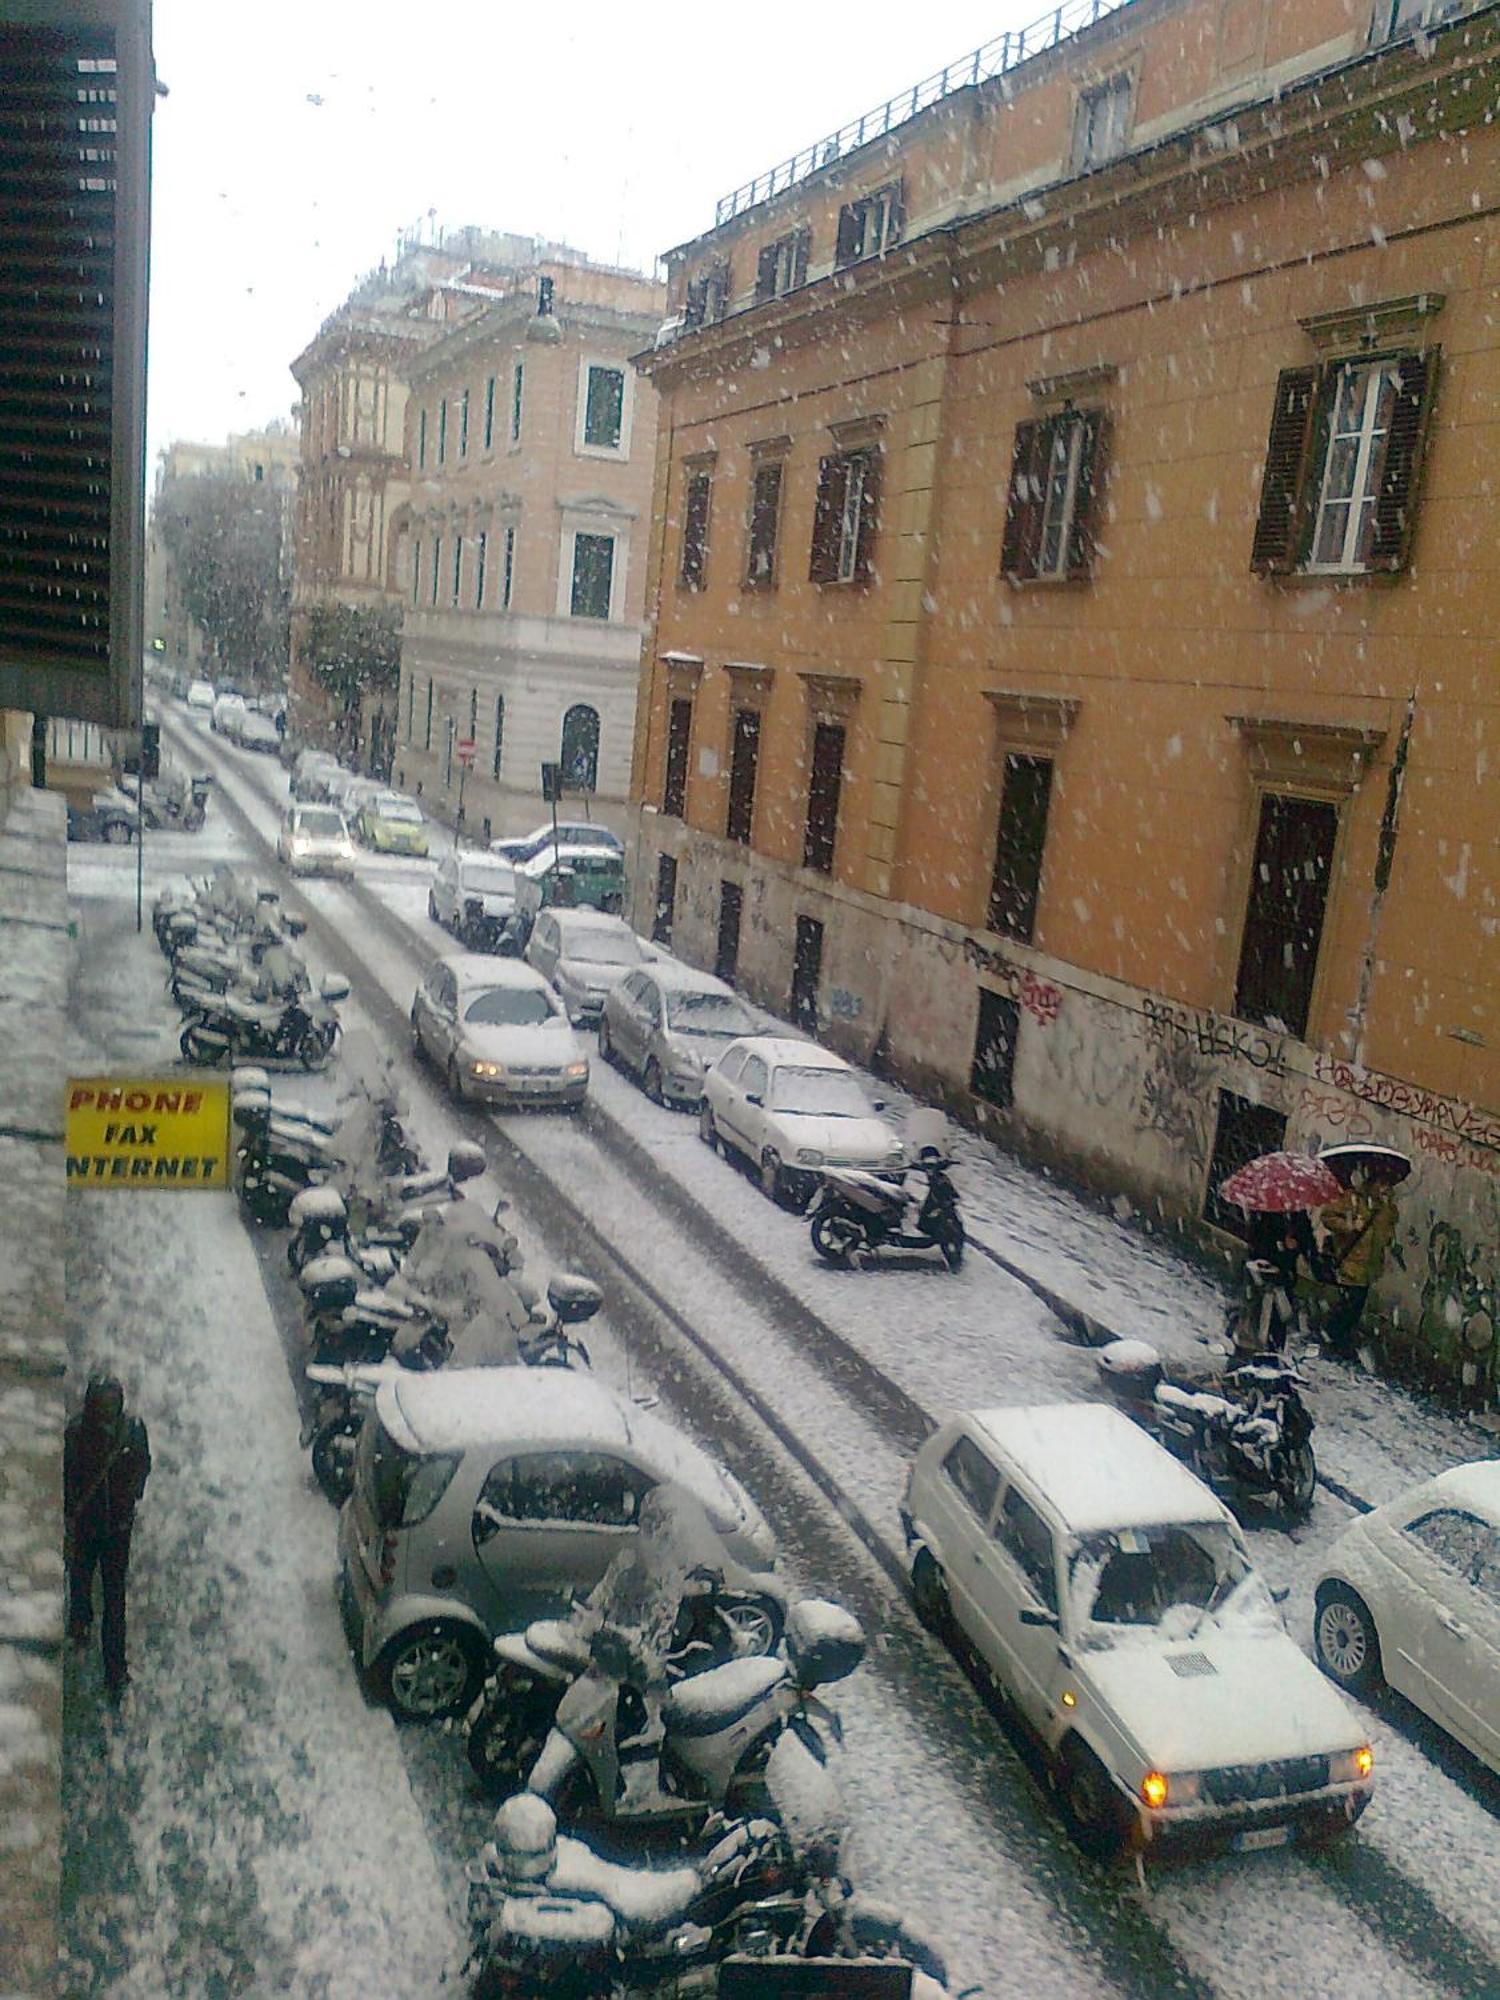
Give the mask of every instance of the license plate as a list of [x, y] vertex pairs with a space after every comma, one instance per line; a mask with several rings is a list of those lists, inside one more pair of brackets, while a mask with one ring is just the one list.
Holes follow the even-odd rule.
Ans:
[[1234, 1837], [1232, 1844], [1235, 1850], [1243, 1852], [1257, 1851], [1279, 1847], [1287, 1844], [1290, 1839], [1291, 1829], [1285, 1826], [1273, 1826], [1245, 1831]]

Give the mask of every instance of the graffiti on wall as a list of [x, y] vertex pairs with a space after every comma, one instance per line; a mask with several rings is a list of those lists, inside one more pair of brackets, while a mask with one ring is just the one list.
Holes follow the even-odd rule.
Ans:
[[1358, 1102], [1335, 1092], [1308, 1085], [1302, 1089], [1297, 1108], [1299, 1113], [1327, 1127], [1346, 1142], [1374, 1137], [1375, 1122]]
[[1195, 1050], [1200, 1057], [1233, 1060], [1280, 1078], [1288, 1075], [1285, 1051], [1288, 1037], [1266, 1028], [1146, 995], [1141, 1003], [1146, 1039], [1161, 1046], [1172, 1044]]
[[1061, 1010], [1063, 997], [1061, 989], [1053, 983], [1039, 977], [1031, 968], [1018, 965], [993, 948], [984, 945], [970, 937], [965, 937], [962, 946], [964, 957], [968, 964], [996, 982], [997, 986], [1018, 1003], [1043, 1027], [1049, 1027], [1056, 1021]]
[[1315, 1073], [1319, 1080], [1361, 1101], [1424, 1124], [1470, 1147], [1495, 1153], [1496, 1164], [1484, 1170], [1500, 1173], [1500, 1118], [1461, 1100], [1446, 1098], [1403, 1080], [1363, 1069], [1343, 1059], [1320, 1052], [1315, 1059]]
[[1494, 1333], [1500, 1325], [1500, 1279], [1476, 1246], [1466, 1243], [1462, 1232], [1447, 1219], [1437, 1218], [1431, 1222], [1426, 1245], [1426, 1270], [1419, 1310], [1419, 1333], [1424, 1350], [1455, 1365], [1467, 1360], [1492, 1369]]
[[1155, 1044], [1154, 1059], [1141, 1080], [1139, 1111], [1145, 1125], [1171, 1148], [1182, 1151], [1195, 1164], [1207, 1159], [1211, 1150], [1210, 1111], [1211, 1092], [1202, 1059], [1188, 1041], [1169, 1036]]

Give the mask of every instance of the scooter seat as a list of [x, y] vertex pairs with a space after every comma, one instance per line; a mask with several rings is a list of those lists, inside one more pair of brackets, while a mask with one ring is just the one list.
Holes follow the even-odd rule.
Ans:
[[392, 1299], [387, 1293], [378, 1289], [370, 1289], [358, 1292], [353, 1303], [353, 1310], [360, 1317], [393, 1325], [403, 1324], [415, 1317], [415, 1309]]
[[663, 1704], [663, 1718], [668, 1732], [686, 1738], [710, 1735], [729, 1727], [749, 1713], [788, 1674], [784, 1663], [774, 1658], [759, 1657], [738, 1659], [676, 1683]]
[[587, 1642], [581, 1638], [573, 1624], [567, 1620], [548, 1619], [535, 1621], [525, 1629], [526, 1645], [542, 1659], [571, 1671], [581, 1672], [588, 1668], [591, 1656]]
[[566, 1835], [558, 1836], [556, 1860], [546, 1887], [555, 1896], [587, 1897], [607, 1905], [621, 1923], [636, 1931], [661, 1928], [683, 1917], [700, 1891], [701, 1879], [697, 1869], [690, 1866], [661, 1869], [615, 1863], [598, 1856], [584, 1843]]

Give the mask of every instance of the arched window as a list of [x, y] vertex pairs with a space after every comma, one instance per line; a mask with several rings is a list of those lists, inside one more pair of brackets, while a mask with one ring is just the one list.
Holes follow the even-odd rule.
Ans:
[[600, 732], [599, 714], [592, 706], [577, 704], [567, 710], [562, 722], [561, 751], [562, 782], [569, 791], [592, 792], [596, 790]]

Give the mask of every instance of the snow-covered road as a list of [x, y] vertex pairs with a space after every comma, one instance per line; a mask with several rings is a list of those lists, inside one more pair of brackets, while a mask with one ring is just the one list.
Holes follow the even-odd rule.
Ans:
[[[1463, 1993], [1493, 1990], [1500, 1932], [1492, 1891], [1495, 1794], [1406, 1717], [1372, 1720], [1383, 1785], [1357, 1836], [1336, 1856], [1235, 1858], [1154, 1875], [1149, 1902], [1079, 1859], [1013, 1746], [958, 1669], [915, 1626], [890, 1578], [900, 1555], [894, 1508], [907, 1456], [928, 1420], [955, 1405], [1088, 1395], [1094, 1365], [1026, 1286], [979, 1257], [959, 1273], [834, 1274], [815, 1263], [802, 1225], [702, 1148], [691, 1120], [656, 1108], [599, 1065], [582, 1121], [456, 1114], [425, 1080], [413, 1084], [416, 1126], [435, 1157], [460, 1126], [485, 1132], [490, 1158], [516, 1196], [523, 1241], [543, 1261], [596, 1261], [612, 1302], [596, 1355], [601, 1372], [643, 1379], [747, 1478], [776, 1524], [797, 1580], [845, 1597], [879, 1636], [866, 1670], [839, 1692], [851, 1739], [844, 1782], [859, 1814], [866, 1875], [942, 1937], [957, 1977], [995, 1992]], [[182, 1195], [133, 1204], [128, 1262], [140, 1288], [122, 1313], [108, 1196], [76, 1204], [75, 1249], [86, 1274], [74, 1336], [91, 1360], [106, 1334], [131, 1354], [154, 1427], [168, 1409], [192, 1446], [159, 1473], [143, 1523], [136, 1610], [174, 1637], [141, 1661], [139, 1692], [102, 1758], [82, 1745], [71, 1762], [74, 1840], [116, 1858], [138, 1897], [149, 1883], [154, 1910], [130, 1923], [119, 1888], [80, 1888], [72, 1940], [90, 1992], [354, 1992], [343, 1977], [385, 1970], [358, 1990], [423, 1994], [450, 1946], [456, 1867], [482, 1819], [456, 1745], [440, 1732], [396, 1732], [358, 1699], [326, 1595], [333, 1525], [306, 1480], [273, 1316], [226, 1198]], [[965, 1138], [965, 1203], [999, 1250], [1088, 1311], [1170, 1347], [1215, 1315], [1214, 1287], [1180, 1261]], [[447, 941], [425, 920], [425, 869], [380, 861], [351, 887], [308, 888], [320, 946], [356, 976], [355, 1009], [385, 1040], [399, 1035], [420, 964]], [[74, 848], [69, 871], [85, 926], [78, 1029], [116, 1064], [169, 1054], [155, 952], [125, 932], [128, 856]], [[1319, 1453], [1342, 1483], [1377, 1500], [1430, 1467], [1478, 1452], [1471, 1435], [1375, 1383], [1349, 1384], [1331, 1370], [1318, 1382]], [[285, 793], [280, 770], [196, 735], [192, 761], [220, 777], [223, 798], [204, 836], [162, 838], [152, 856], [191, 870], [230, 850], [261, 860]], [[1257, 1558], [1291, 1593], [1289, 1624], [1304, 1640], [1318, 1552], [1349, 1516], [1343, 1502], [1325, 1494], [1298, 1535], [1256, 1534]], [[226, 1956], [202, 1981], [148, 1976], [151, 1952], [183, 1934]], [[174, 1546], [147, 1532], [180, 1481], [183, 1531]], [[119, 1786], [144, 1775], [132, 1819], [117, 1811]], [[223, 1735], [236, 1775], [226, 1782], [206, 1753]], [[286, 1862], [287, 1827], [307, 1830], [297, 1868]], [[200, 1588], [228, 1645], [208, 1644]], [[217, 1310], [224, 1335], [181, 1337]], [[260, 1731], [266, 1684], [278, 1694], [275, 1725]], [[745, 1387], [728, 1391], [719, 1359]]]

